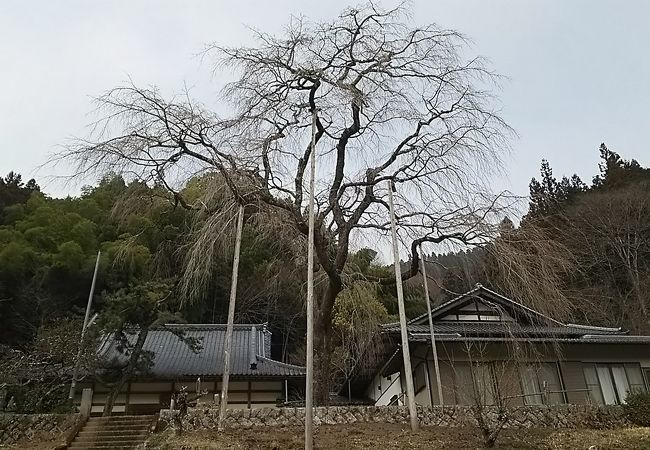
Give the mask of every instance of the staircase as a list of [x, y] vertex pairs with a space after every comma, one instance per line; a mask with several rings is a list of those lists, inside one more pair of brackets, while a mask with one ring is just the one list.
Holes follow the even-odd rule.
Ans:
[[91, 417], [75, 438], [68, 448], [72, 450], [98, 449], [105, 450], [120, 450], [133, 449], [144, 442], [149, 434], [150, 428], [156, 418], [155, 416], [149, 416], [139, 415], [133, 416]]

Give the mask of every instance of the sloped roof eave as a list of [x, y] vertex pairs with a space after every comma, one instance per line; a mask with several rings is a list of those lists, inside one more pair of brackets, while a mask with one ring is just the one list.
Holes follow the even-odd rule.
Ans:
[[[226, 324], [174, 324], [150, 330], [147, 336], [143, 350], [153, 353], [153, 363], [148, 372], [140, 374], [141, 377], [166, 379], [200, 377], [217, 377], [223, 374]], [[304, 376], [306, 369], [300, 366], [288, 364], [269, 358], [271, 335], [265, 324], [235, 324], [233, 332], [233, 343], [230, 375], [234, 377], [257, 378], [291, 378]], [[123, 360], [124, 356], [116, 349], [116, 343], [110, 334], [102, 339], [97, 352], [107, 360]], [[174, 333], [182, 330], [186, 337], [198, 339], [202, 347], [195, 352]], [[256, 364], [255, 369], [251, 368], [251, 355], [253, 351]], [[128, 339], [135, 339], [136, 329], [133, 334]], [[250, 338], [254, 330], [256, 338]]]
[[[519, 342], [546, 343], [554, 343], [599, 344], [650, 344], [650, 336], [633, 336], [627, 335], [623, 336], [619, 335], [610, 336], [606, 335], [600, 335], [586, 338], [582, 337], [573, 338], [567, 337], [529, 337], [525, 336], [515, 337], [505, 337], [507, 336], [498, 337], [449, 335], [436, 336], [436, 340], [440, 342]], [[409, 333], [409, 342], [429, 342], [430, 335], [421, 333]]]
[[[620, 328], [604, 327], [569, 323], [565, 324], [520, 303], [506, 297], [479, 284], [474, 288], [434, 308], [431, 312], [435, 322], [436, 317], [450, 309], [455, 305], [476, 296], [479, 291], [487, 295], [486, 296], [494, 298], [513, 307], [522, 309], [531, 316], [537, 317], [550, 324], [548, 328], [564, 328], [572, 333], [578, 330], [583, 331], [590, 331], [596, 334], [623, 334], [627, 333]], [[426, 312], [412, 319], [408, 322], [408, 326], [417, 326], [419, 322], [428, 317]], [[396, 322], [382, 325], [382, 329], [391, 328], [400, 325]]]

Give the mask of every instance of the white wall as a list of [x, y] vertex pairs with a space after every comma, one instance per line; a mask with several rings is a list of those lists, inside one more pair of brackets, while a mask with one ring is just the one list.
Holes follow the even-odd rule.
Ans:
[[[114, 413], [122, 413], [126, 410], [125, 405], [128, 399], [129, 405], [150, 406], [146, 409], [159, 407], [163, 398], [168, 402], [173, 390], [178, 390], [186, 385], [188, 393], [193, 394], [196, 388], [196, 381], [190, 382], [135, 382], [125, 386], [117, 398], [113, 409]], [[250, 383], [251, 392], [249, 393], [249, 382], [236, 380], [229, 383], [228, 409], [240, 409], [249, 407], [249, 394], [252, 408], [269, 407], [275, 407], [277, 399], [284, 399], [284, 382], [278, 380], [270, 381], [254, 381]], [[93, 396], [92, 414], [102, 413], [109, 389], [96, 384]], [[221, 381], [202, 381], [200, 389], [209, 391], [198, 402], [206, 404], [214, 402], [215, 387], [217, 394], [221, 393]], [[75, 401], [79, 405], [82, 387], [92, 387], [89, 385], [82, 385], [77, 391]]]
[[[400, 378], [400, 373], [397, 372], [386, 377], [381, 376], [381, 374], [376, 375], [366, 391], [366, 396], [375, 401], [375, 405], [378, 406], [388, 405], [394, 395], [400, 396], [402, 389]], [[402, 400], [398, 404], [403, 405]]]

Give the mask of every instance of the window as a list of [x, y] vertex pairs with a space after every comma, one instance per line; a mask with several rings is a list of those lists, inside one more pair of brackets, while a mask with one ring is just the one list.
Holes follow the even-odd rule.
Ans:
[[455, 382], [454, 385], [456, 397], [456, 403], [460, 405], [471, 405], [476, 403], [475, 401], [474, 386], [470, 366], [468, 363], [455, 363], [453, 366], [454, 378]]
[[591, 400], [598, 404], [623, 404], [629, 392], [638, 390], [645, 391], [641, 370], [639, 364], [584, 364], [584, 371], [585, 379]]
[[492, 374], [491, 366], [490, 364], [480, 363], [473, 366], [474, 381], [476, 388], [476, 392], [479, 397], [480, 404], [487, 405], [495, 405], [497, 398], [495, 386], [495, 381]]
[[446, 321], [506, 321], [510, 322], [514, 320], [504, 311], [500, 308], [486, 304], [479, 301], [469, 303], [464, 306], [441, 318], [441, 320]]
[[419, 364], [413, 372], [414, 388], [415, 394], [426, 388], [426, 365], [423, 363]]
[[565, 400], [558, 370], [556, 363], [543, 363], [539, 364], [531, 364], [520, 368], [521, 383], [522, 391], [524, 395], [524, 403], [527, 405], [552, 404], [560, 404], [565, 403]]
[[495, 404], [497, 398], [494, 378], [491, 365], [488, 363], [475, 363], [470, 365], [469, 363], [455, 363], [453, 367], [455, 382], [456, 403], [460, 405], [474, 405], [478, 403], [482, 405], [491, 405]]

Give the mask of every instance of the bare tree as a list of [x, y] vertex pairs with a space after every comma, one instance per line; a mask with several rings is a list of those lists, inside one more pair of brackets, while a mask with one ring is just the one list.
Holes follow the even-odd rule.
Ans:
[[529, 404], [551, 404], [564, 402], [564, 391], [561, 386], [557, 372], [557, 367], [553, 373], [554, 364], [541, 362], [547, 358], [557, 359], [560, 354], [556, 346], [552, 345], [537, 347], [527, 342], [525, 338], [510, 333], [510, 342], [500, 344], [481, 341], [468, 341], [463, 343], [461, 351], [468, 362], [463, 363], [453, 362], [452, 367], [455, 379], [455, 394], [459, 403], [469, 405], [474, 419], [483, 437], [483, 443], [486, 448], [494, 447], [501, 431], [513, 417], [517, 416], [519, 410]]
[[530, 308], [559, 319], [567, 319], [573, 311], [571, 301], [567, 295], [566, 278], [577, 273], [581, 270], [576, 258], [569, 247], [560, 242], [550, 239], [544, 230], [530, 220], [525, 226], [509, 232], [503, 232], [485, 248], [486, 255], [479, 272], [480, 277], [496, 287], [499, 291], [512, 298], [517, 298]]
[[[433, 25], [414, 27], [404, 7], [384, 11], [371, 3], [359, 9], [349, 8], [332, 22], [316, 23], [294, 18], [279, 37], [257, 32], [258, 46], [250, 48], [227, 48], [214, 44], [206, 48], [206, 56], [218, 58], [217, 68], [234, 69], [238, 78], [224, 88], [224, 98], [231, 106], [232, 115], [223, 119], [185, 96], [166, 101], [157, 90], [129, 86], [114, 88], [98, 99], [100, 118], [90, 138], [71, 145], [59, 157], [75, 161], [78, 174], [113, 171], [167, 187], [176, 204], [189, 208], [202, 207], [183, 198], [177, 186], [189, 176], [206, 171], [219, 173], [235, 202], [248, 204], [294, 230], [304, 243], [307, 230], [304, 177], [309, 156], [311, 112], [317, 111], [316, 145], [322, 170], [317, 174], [315, 247], [318, 265], [326, 281], [315, 306], [316, 398], [321, 403], [328, 401], [332, 320], [334, 301], [349, 281], [343, 273], [352, 240], [359, 231], [383, 237], [388, 227], [383, 188], [390, 179], [397, 185], [396, 206], [401, 235], [410, 249], [411, 268], [403, 273], [404, 279], [416, 275], [419, 261], [417, 247], [423, 242], [442, 243], [452, 241], [468, 244], [485, 242], [492, 234], [502, 198], [491, 196], [486, 182], [499, 168], [510, 130], [492, 106], [491, 90], [500, 79], [485, 66], [481, 58], [464, 59], [466, 40], [459, 33]], [[388, 278], [374, 281], [389, 284], [395, 281]]]
[[[562, 216], [568, 226], [570, 231], [559, 236], [567, 235], [566, 245], [572, 249], [581, 265], [587, 281], [584, 289], [577, 293], [581, 306], [588, 310], [588, 315], [593, 316], [600, 310], [609, 315], [602, 320], [614, 320], [614, 324], [630, 323], [637, 332], [647, 331], [650, 320], [650, 281], [650, 192], [645, 184], [638, 185], [624, 189], [590, 193], [577, 201], [574, 207]], [[587, 301], [591, 297], [601, 297], [596, 306], [591, 306]], [[603, 305], [611, 305], [613, 310], [603, 311]], [[620, 298], [620, 303], [611, 300]]]
[[[45, 324], [39, 328], [38, 333], [34, 341], [27, 349], [21, 350], [0, 346], [0, 366], [4, 369], [0, 378], [0, 392], [5, 389], [10, 395], [20, 397], [22, 401], [18, 406], [19, 411], [27, 413], [46, 412], [65, 406], [71, 406], [66, 399], [65, 390], [69, 383], [69, 377], [77, 359], [78, 332], [81, 325], [75, 320], [65, 319]], [[97, 363], [95, 352], [96, 336], [92, 328], [84, 344], [79, 363], [83, 372], [91, 372]]]
[[452, 366], [456, 382], [455, 387], [455, 393], [460, 402], [469, 405], [477, 426], [481, 432], [483, 439], [483, 443], [486, 448], [493, 448], [501, 431], [517, 408], [515, 399], [521, 400], [521, 396], [512, 396], [513, 386], [519, 383], [519, 370], [523, 363], [523, 356], [509, 348], [506, 352], [507, 357], [497, 360], [490, 359], [490, 347], [485, 342], [464, 342], [463, 351], [468, 361], [465, 365], [465, 370], [461, 370], [458, 364]]

